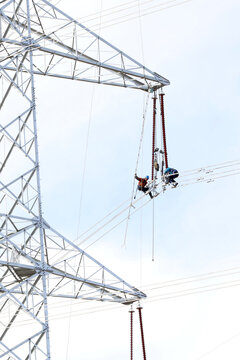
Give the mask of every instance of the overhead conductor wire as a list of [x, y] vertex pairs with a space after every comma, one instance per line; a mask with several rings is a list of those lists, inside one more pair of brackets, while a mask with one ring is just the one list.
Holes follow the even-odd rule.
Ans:
[[[176, 0], [172, 0], [165, 3], [163, 3], [149, 8], [145, 10], [145, 12], [142, 12], [141, 17], [148, 15], [154, 14], [157, 12], [167, 10], [167, 9], [183, 5], [186, 3], [193, 1], [194, 0], [184, 0], [178, 3], [170, 5], [163, 7], [164, 5], [170, 3], [178, 1]], [[139, 17], [137, 16], [135, 16], [136, 11], [127, 15], [125, 15], [119, 16], [119, 17], [112, 20], [105, 21], [105, 24], [109, 24], [101, 27], [103, 29], [119, 24], [129, 21], [134, 20]], [[96, 24], [91, 27], [94, 32], [99, 24]], [[122, 19], [122, 18], [125, 20], [117, 21], [115, 20]], [[154, 9], [154, 10], [147, 12], [146, 10], [152, 10], [150, 9]], [[129, 18], [126, 18], [130, 16], [133, 16]], [[163, 8], [158, 8], [161, 6]], [[112, 21], [112, 25], [111, 23]]]
[[[94, 244], [101, 239], [110, 232], [117, 227], [122, 223], [130, 218], [127, 217], [129, 216], [127, 216], [111, 228], [108, 230], [102, 235], [94, 241], [83, 250], [85, 250]], [[132, 212], [132, 214], [134, 214], [149, 203], [151, 200], [150, 198], [148, 201]], [[144, 194], [143, 196], [145, 196]]]
[[[208, 288], [208, 286], [182, 290], [182, 292], [173, 292], [171, 297], [170, 294], [157, 295], [153, 296], [149, 295], [145, 302], [146, 303], [159, 302], [157, 301], [167, 300], [193, 295], [205, 293], [212, 291], [221, 290], [235, 287], [240, 286], [240, 282], [234, 284], [230, 284], [234, 282], [230, 281], [228, 282], [216, 284], [212, 284], [212, 288]], [[103, 309], [103, 305], [92, 308], [81, 310], [82, 311], [77, 310], [72, 313], [76, 316], [80, 316], [85, 315], [92, 313], [113, 310], [118, 307], [122, 307], [122, 304], [107, 304]], [[60, 313], [55, 315], [51, 317], [51, 320], [56, 320], [66, 318], [69, 316], [65, 313], [63, 314], [61, 310]], [[28, 320], [20, 321], [19, 325], [15, 325], [15, 327], [19, 326], [23, 326], [25, 323], [28, 324], [33, 322], [33, 319]], [[65, 302], [59, 307], [64, 307], [69, 303]], [[83, 303], [89, 303], [89, 300], [85, 300], [85, 302], [83, 297]], [[222, 284], [224, 286], [218, 286]]]
[[[240, 175], [240, 168], [229, 170], [215, 174], [216, 173], [210, 173], [211, 179], [208, 174], [204, 177], [199, 177], [198, 173], [206, 170], [204, 169], [212, 170], [216, 169], [219, 170], [223, 168], [239, 165], [239, 159], [234, 161], [230, 161], [217, 164], [210, 166], [200, 168], [196, 169], [192, 172], [190, 170], [181, 172], [181, 177], [183, 177], [182, 173], [183, 174], [198, 175], [198, 177], [191, 178], [189, 183], [187, 179], [182, 183], [179, 181], [178, 189], [179, 188], [195, 184], [204, 182], [209, 183], [214, 181], [220, 179], [235, 175]], [[115, 215], [91, 233], [83, 240], [80, 243], [76, 242], [77, 247], [91, 238], [101, 230], [103, 229], [112, 222], [127, 211], [129, 211], [129, 207], [134, 207], [140, 201], [144, 199], [146, 195], [144, 193], [141, 197], [134, 201], [129, 205], [122, 210], [121, 210]], [[128, 216], [127, 216], [91, 243], [88, 247], [95, 243], [102, 238], [107, 234], [118, 226], [124, 221], [128, 219]], [[148, 204], [151, 200], [147, 201], [134, 211], [132, 214], [134, 214]], [[101, 220], [100, 220], [94, 225], [89, 229], [94, 229], [95, 225], [101, 223], [103, 219], [108, 218], [106, 216]], [[128, 200], [127, 200], [115, 209], [116, 210], [122, 207], [120, 206], [124, 204], [129, 201]], [[171, 187], [167, 187], [166, 191], [171, 189]], [[115, 211], [111, 211], [108, 215], [113, 213]], [[156, 189], [159, 185], [161, 184], [156, 184]], [[161, 192], [157, 196], [163, 193]], [[84, 233], [88, 233], [88, 229], [87, 231]], [[150, 182], [151, 187], [152, 182]], [[173, 190], [176, 191], [176, 189]]]
[[240, 336], [240, 332], [238, 332], [238, 333], [228, 338], [217, 345], [208, 351], [206, 352], [196, 359], [196, 360], [200, 360], [207, 357], [210, 354], [214, 352], [223, 346], [227, 344], [236, 338]]
[[[240, 267], [232, 268], [195, 275], [190, 276], [171, 280], [160, 283], [158, 287], [153, 288], [146, 285], [142, 287], [142, 290], [152, 291], [158, 288], [164, 288], [170, 286], [177, 286], [190, 282], [197, 282], [224, 276], [228, 276], [236, 274], [239, 274]], [[157, 301], [166, 300], [173, 298], [178, 298], [178, 297], [191, 295], [228, 288], [236, 286], [240, 286], [239, 280], [235, 280], [236, 284], [232, 280], [213, 284], [192, 288], [182, 290], [182, 294], [180, 291], [173, 291], [172, 296], [163, 297], [165, 294], [153, 296], [149, 295], [145, 302], [149, 303]], [[93, 307], [79, 311], [79, 310], [74, 311], [75, 316], [80, 316], [92, 313], [113, 310], [123, 305], [110, 304], [112, 305], [107, 304], [102, 310], [103, 305]], [[62, 310], [60, 313], [55, 315], [51, 317], [51, 320], [55, 320], [62, 319], [68, 317], [67, 313], [62, 314]], [[31, 320], [22, 320], [17, 324], [13, 327], [23, 326], [33, 322], [32, 318]], [[65, 300], [57, 306], [54, 305], [50, 308], [61, 308], [70, 303]], [[85, 300], [85, 302], [83, 297], [82, 302], [83, 303], [89, 304], [89, 300]], [[213, 288], [209, 288], [210, 285]], [[78, 305], [76, 302], [74, 305]]]
[[[240, 170], [238, 173], [230, 174], [213, 177], [210, 180], [209, 178], [203, 179], [198, 180], [197, 178], [193, 179], [193, 180], [191, 183], [179, 184], [178, 188], [183, 187], [190, 185], [195, 184], [202, 182], [206, 182], [208, 183], [218, 179], [223, 178], [230, 176], [236, 175], [240, 175]], [[121, 224], [123, 221], [128, 220], [129, 220], [129, 217], [128, 216], [126, 217], [111, 228], [108, 230], [91, 244], [87, 247], [87, 248], [101, 239], [107, 234]], [[116, 218], [125, 211], [131, 207], [135, 205], [135, 202], [133, 202], [133, 203], [119, 213], [114, 216], [114, 220]], [[151, 200], [150, 198], [148, 201], [141, 205], [141, 206], [131, 213], [132, 214], [134, 214], [139, 210], [148, 204]], [[93, 234], [92, 234], [85, 239], [84, 242], [91, 237], [92, 237]], [[145, 197], [145, 193], [141, 198], [136, 201], [136, 202]], [[104, 224], [101, 228], [101, 229], [105, 227], [105, 225]], [[163, 192], [161, 191], [157, 196], [161, 194]], [[108, 224], [112, 221], [110, 220], [107, 224]], [[97, 229], [95, 233], [99, 232], [98, 231]]]
[[[240, 160], [234, 160], [207, 166], [204, 167], [196, 168], [192, 170], [181, 171], [180, 186], [181, 184], [181, 179], [192, 175], [195, 176], [200, 174], [203, 172], [207, 174], [207, 177], [211, 175], [215, 176], [214, 171], [216, 170], [220, 170], [226, 168], [232, 167], [238, 165], [240, 166]], [[125, 204], [129, 203], [130, 199], [129, 197], [128, 199], [123, 202], [114, 209], [107, 214], [102, 218], [95, 223], [82, 233], [79, 238], [75, 240], [75, 242], [81, 239], [81, 238], [92, 230], [106, 219], [113, 214], [118, 210], [122, 208]], [[185, 182], [188, 181], [192, 181], [192, 183], [198, 183], [201, 178], [197, 177], [189, 179], [191, 180], [186, 179]], [[240, 168], [230, 170], [228, 171], [236, 171], [240, 170]], [[184, 186], [188, 185], [187, 183], [183, 183], [182, 186]], [[81, 242], [79, 242], [79, 245], [83, 242], [85, 242], [85, 239]], [[128, 205], [125, 209], [125, 210], [129, 208]], [[121, 210], [118, 214], [122, 214]], [[115, 215], [112, 219], [113, 220], [115, 219]], [[217, 174], [223, 174], [223, 172], [219, 173]], [[209, 179], [205, 179], [206, 182]], [[134, 202], [133, 205], [135, 204]], [[101, 229], [100, 227], [99, 230]]]
[[[179, 182], [178, 188], [184, 187], [186, 186], [204, 182], [209, 183], [214, 181], [220, 179], [235, 175], [240, 175], [240, 169], [236, 169], [237, 173], [233, 173], [231, 172], [226, 174], [225, 172], [218, 173], [217, 176], [212, 176], [212, 174], [210, 179], [209, 177], [203, 178], [195, 178], [191, 179], [191, 182], [187, 183], [188, 182], [181, 183]], [[116, 219], [122, 214], [128, 210], [129, 212], [129, 207], [135, 207], [135, 204], [144, 199], [146, 195], [144, 193], [140, 198], [136, 200], [131, 204], [120, 211], [109, 220], [99, 227], [92, 233], [91, 233], [83, 240], [79, 243], [75, 244], [79, 246], [91, 238], [101, 230], [103, 229], [112, 222]], [[120, 225], [124, 221], [128, 219], [128, 216], [116, 224], [102, 235], [92, 242], [88, 247], [92, 245], [101, 239], [107, 234]], [[148, 201], [143, 204], [133, 212], [130, 214], [134, 214], [148, 204], [151, 200], [149, 198], [149, 201]], [[195, 174], [199, 174], [198, 173], [202, 168], [198, 169], [196, 169]], [[218, 165], [218, 169], [222, 168], [221, 167], [219, 163]], [[169, 187], [165, 190], [171, 190], [171, 187]], [[223, 167], [227, 166], [225, 161], [224, 165]], [[162, 192], [162, 191], [158, 194], [159, 196]], [[97, 222], [100, 224], [101, 220]], [[94, 224], [93, 226], [90, 228], [94, 228]], [[126, 200], [123, 204], [127, 202]], [[176, 189], [173, 190], [176, 191]], [[106, 218], [105, 216], [104, 219]]]

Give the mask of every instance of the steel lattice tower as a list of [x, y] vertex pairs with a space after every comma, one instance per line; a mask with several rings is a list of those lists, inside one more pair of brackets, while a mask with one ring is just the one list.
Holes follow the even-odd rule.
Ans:
[[[143, 293], [124, 281], [50, 226], [43, 217], [41, 196], [34, 77], [40, 75], [146, 90], [159, 88], [169, 84], [168, 80], [146, 68], [113, 46], [45, 0], [0, 0], [0, 70], [1, 74], [0, 107], [1, 112], [0, 125], [0, 310], [0, 359], [51, 359], [48, 319], [48, 296], [129, 303], [145, 297]], [[16, 322], [26, 324], [23, 332], [14, 326]]]

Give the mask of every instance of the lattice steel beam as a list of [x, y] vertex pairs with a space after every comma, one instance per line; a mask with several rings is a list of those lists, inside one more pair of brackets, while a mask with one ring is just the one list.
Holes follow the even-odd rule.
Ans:
[[[56, 297], [105, 301], [127, 304], [146, 297], [146, 295], [119, 277], [51, 227], [43, 217], [40, 181], [34, 74], [138, 89], [147, 91], [168, 85], [169, 81], [145, 67], [58, 9], [46, 0], [8, 0], [0, 2], [0, 181], [0, 359], [30, 359], [34, 354], [34, 359], [51, 359], [48, 319], [48, 297]], [[18, 332], [16, 326], [19, 322], [24, 325], [24, 331]]]

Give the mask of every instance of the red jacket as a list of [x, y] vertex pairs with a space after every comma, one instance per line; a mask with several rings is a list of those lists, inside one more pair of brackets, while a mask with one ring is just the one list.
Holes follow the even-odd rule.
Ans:
[[139, 181], [138, 186], [143, 187], [145, 187], [147, 184], [147, 179], [145, 178], [140, 178], [136, 176], [134, 177]]

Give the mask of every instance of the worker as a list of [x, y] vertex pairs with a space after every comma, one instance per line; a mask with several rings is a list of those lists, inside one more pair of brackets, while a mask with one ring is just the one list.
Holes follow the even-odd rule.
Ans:
[[[139, 181], [138, 183], [138, 187], [136, 188], [140, 191], [143, 191], [145, 193], [149, 191], [149, 187], [147, 185], [149, 178], [149, 176], [147, 176], [144, 178], [139, 178], [136, 173], [135, 175], [135, 179]], [[149, 195], [152, 200], [153, 196], [150, 190]]]
[[165, 179], [165, 183], [168, 184], [172, 184], [174, 188], [175, 187], [179, 184], [174, 180], [179, 176], [179, 175], [178, 171], [176, 169], [172, 168], [169, 168], [169, 167], [164, 171]]

